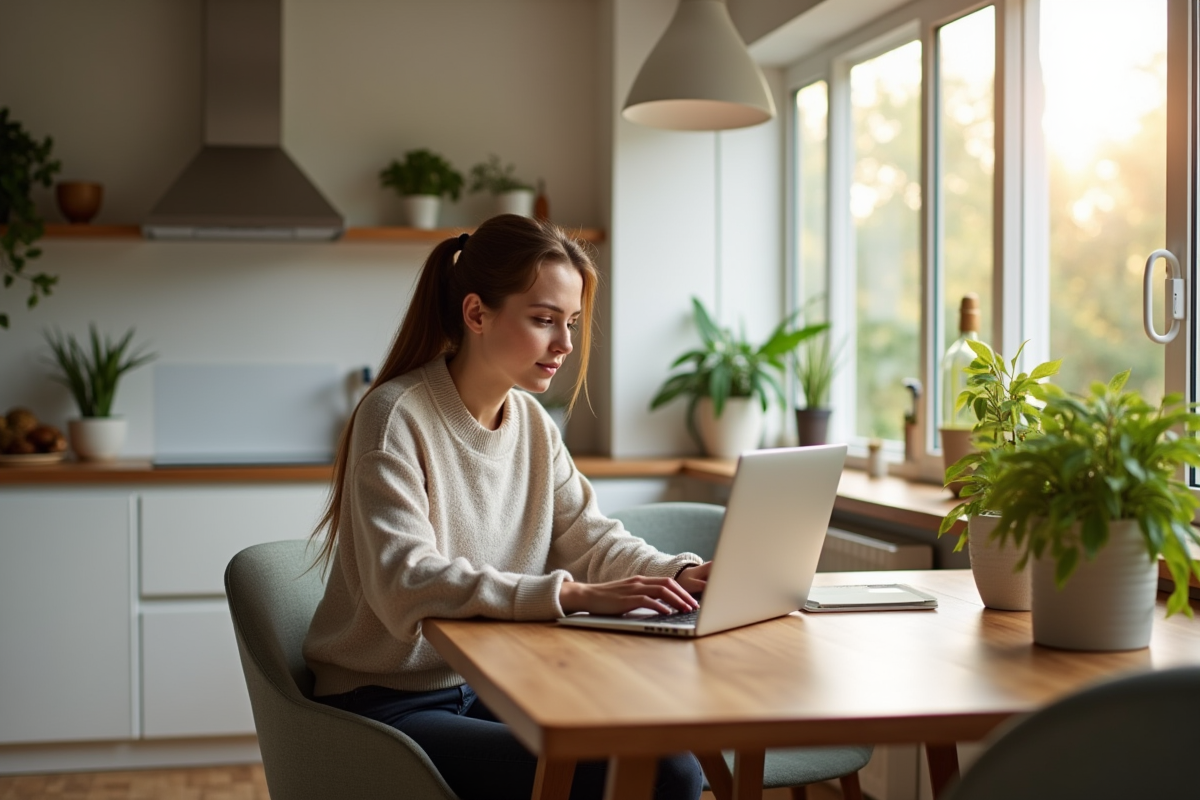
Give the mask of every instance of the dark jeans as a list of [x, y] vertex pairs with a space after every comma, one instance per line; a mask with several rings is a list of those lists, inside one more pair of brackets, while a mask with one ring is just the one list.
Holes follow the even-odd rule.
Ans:
[[[369, 685], [343, 694], [313, 698], [319, 702], [382, 722], [408, 735], [419, 744], [456, 794], [463, 800], [528, 800], [532, 793], [537, 760], [485, 706], [466, 684], [455, 688], [425, 692], [407, 692]], [[658, 800], [697, 800], [702, 792], [703, 774], [698, 762], [689, 752], [659, 760], [654, 797]], [[570, 800], [599, 800], [603, 795], [607, 765], [605, 761], [577, 763]]]

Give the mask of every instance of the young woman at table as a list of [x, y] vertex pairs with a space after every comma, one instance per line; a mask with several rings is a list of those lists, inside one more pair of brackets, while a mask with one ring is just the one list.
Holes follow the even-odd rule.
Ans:
[[[423, 266], [412, 301], [380, 373], [358, 407], [338, 448], [331, 500], [314, 536], [326, 532], [320, 559], [329, 570], [328, 583], [307, 635], [303, 652], [314, 674], [316, 700], [392, 725], [420, 744], [459, 798], [529, 798], [537, 762], [421, 635], [424, 617], [550, 620], [577, 611], [620, 613], [643, 607], [662, 612], [693, 609], [709, 569], [695, 554], [665, 555], [599, 513], [591, 485], [577, 471], [552, 420], [530, 393], [545, 392], [578, 338], [580, 368], [571, 402], [584, 386], [597, 272], [583, 248], [555, 225], [506, 214], [436, 246]], [[656, 798], [699, 798], [703, 774], [691, 753], [660, 761]], [[581, 763], [576, 770], [571, 798], [602, 796], [605, 764]]]

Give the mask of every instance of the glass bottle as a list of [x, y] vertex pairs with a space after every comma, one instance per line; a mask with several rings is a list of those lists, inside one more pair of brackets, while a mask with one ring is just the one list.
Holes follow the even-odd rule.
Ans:
[[967, 343], [972, 340], [979, 341], [980, 318], [979, 297], [974, 293], [968, 293], [963, 296], [960, 307], [959, 337], [949, 346], [941, 362], [942, 388], [942, 400], [941, 427], [948, 429], [972, 429], [976, 421], [970, 406], [955, 411], [955, 407], [958, 396], [965, 389], [968, 376], [965, 370], [977, 356]]

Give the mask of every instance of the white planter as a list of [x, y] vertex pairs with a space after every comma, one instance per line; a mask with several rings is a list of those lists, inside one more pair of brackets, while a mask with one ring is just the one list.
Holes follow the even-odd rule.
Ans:
[[973, 577], [981, 598], [986, 607], [999, 610], [1028, 611], [1032, 608], [1032, 560], [1020, 571], [1015, 571], [1015, 567], [1021, 556], [1021, 551], [1010, 541], [1002, 545], [990, 538], [999, 521], [999, 517], [990, 515], [971, 516], [968, 521], [968, 548]]
[[1157, 564], [1148, 557], [1143, 538], [1135, 520], [1118, 520], [1110, 523], [1109, 540], [1093, 561], [1081, 560], [1075, 572], [1060, 591], [1054, 584], [1054, 559], [1048, 556], [1034, 561], [1032, 579], [1033, 636], [1036, 643], [1060, 649], [1102, 651], [1131, 650], [1148, 646], [1151, 634], [1158, 577]]
[[496, 214], [515, 214], [532, 218], [535, 199], [535, 194], [533, 190], [525, 189], [520, 189], [496, 194]]
[[745, 451], [757, 449], [763, 437], [764, 417], [760, 402], [755, 398], [727, 398], [720, 419], [714, 416], [712, 399], [702, 398], [698, 401], [695, 411], [695, 421], [706, 453], [710, 456], [720, 458], [735, 458]]
[[127, 422], [123, 417], [94, 417], [68, 420], [68, 436], [72, 450], [81, 461], [111, 461], [119, 455], [126, 436]]
[[440, 204], [440, 197], [435, 195], [409, 195], [401, 197], [401, 203], [407, 225], [414, 228], [423, 229], [433, 229], [437, 227]]

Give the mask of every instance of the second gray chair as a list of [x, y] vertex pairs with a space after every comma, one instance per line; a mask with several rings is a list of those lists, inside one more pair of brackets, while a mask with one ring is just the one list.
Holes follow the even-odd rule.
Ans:
[[[629, 531], [663, 552], [671, 553], [692, 552], [709, 561], [713, 557], [725, 510], [722, 506], [702, 503], [669, 502], [648, 504], [627, 509], [611, 515], [622, 522]], [[840, 780], [844, 800], [863, 800], [857, 772], [868, 763], [873, 753], [872, 746], [843, 746], [837, 747], [774, 749], [766, 752], [763, 785], [766, 789], [790, 787], [794, 800], [806, 798], [806, 785], [828, 780]], [[733, 753], [724, 753], [725, 760], [732, 770]]]
[[1133, 675], [1097, 685], [1059, 701], [1009, 725], [989, 740], [989, 747], [945, 795], [945, 800], [1058, 800], [1062, 798], [1112, 799], [1196, 797], [1197, 722], [1200, 718], [1200, 668], [1186, 667]]

